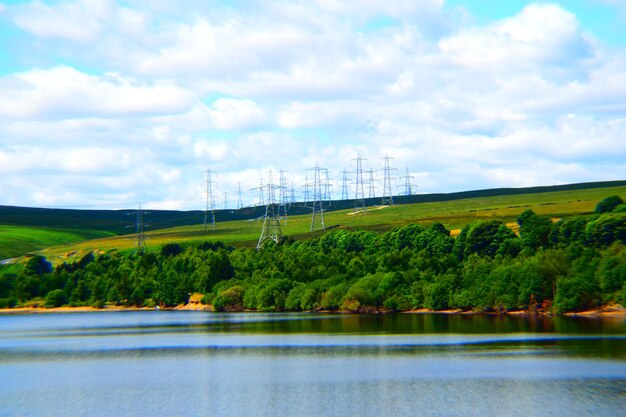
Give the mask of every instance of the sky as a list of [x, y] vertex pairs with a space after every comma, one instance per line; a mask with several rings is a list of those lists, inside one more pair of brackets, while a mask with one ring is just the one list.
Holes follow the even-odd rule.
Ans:
[[138, 204], [155, 209], [204, 209], [205, 202], [203, 172], [210, 169], [216, 208], [237, 206], [239, 184], [245, 206], [257, 201], [259, 180], [283, 170], [288, 185], [294, 184], [297, 199], [316, 164], [329, 170], [335, 199], [341, 196], [341, 170], [349, 171], [350, 198], [354, 197], [355, 158], [362, 156], [364, 170], [374, 170], [376, 195], [382, 195], [384, 156], [390, 157], [395, 193], [403, 193], [407, 171], [415, 193], [437, 193], [501, 187], [520, 187], [626, 179], [626, 0], [562, 0], [530, 2], [517, 0], [348, 0], [186, 1], [152, 0], [0, 1], [0, 205], [91, 208], [132, 208]]

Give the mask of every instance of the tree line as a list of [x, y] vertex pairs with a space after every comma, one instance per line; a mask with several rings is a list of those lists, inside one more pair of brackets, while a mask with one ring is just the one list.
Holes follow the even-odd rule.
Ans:
[[32, 256], [21, 270], [0, 269], [0, 308], [37, 303], [50, 307], [65, 305], [101, 307], [108, 303], [127, 306], [172, 306], [187, 302], [191, 294], [199, 293], [218, 310], [303, 311], [319, 310], [378, 311], [398, 311], [425, 308], [434, 310], [457, 309], [480, 311], [503, 311], [519, 309], [541, 310], [559, 313], [596, 307], [608, 303], [626, 304], [626, 206], [620, 197], [612, 196], [600, 201], [593, 215], [569, 217], [555, 222], [528, 209], [518, 217], [519, 235], [500, 221], [481, 221], [466, 225], [455, 239], [440, 222], [426, 227], [414, 223], [382, 234], [369, 231], [334, 230], [312, 240], [300, 241], [285, 238], [277, 244], [271, 242], [261, 250], [235, 249], [217, 241], [184, 248], [176, 243], [165, 244], [158, 253], [122, 254], [115, 251], [100, 255], [88, 254], [79, 261], [54, 267], [42, 256]]

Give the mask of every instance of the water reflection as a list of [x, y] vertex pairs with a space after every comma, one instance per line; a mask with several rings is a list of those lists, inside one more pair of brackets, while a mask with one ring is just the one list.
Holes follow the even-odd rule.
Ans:
[[620, 415], [626, 407], [626, 332], [624, 321], [541, 317], [460, 316], [409, 314], [385, 315], [255, 314], [209, 314], [201, 312], [122, 312], [0, 317], [0, 415], [128, 416], [179, 415], [257, 416], [290, 415], [307, 416], [340, 415], [382, 416], [445, 415]]

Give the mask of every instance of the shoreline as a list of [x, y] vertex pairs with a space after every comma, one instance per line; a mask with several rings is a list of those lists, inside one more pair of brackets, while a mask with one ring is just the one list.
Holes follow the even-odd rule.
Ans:
[[[369, 309], [364, 311], [320, 310], [304, 311], [309, 313], [326, 314], [394, 314], [430, 314], [471, 316], [479, 315], [523, 317], [536, 317], [555, 316], [593, 318], [621, 318], [626, 317], [626, 308], [616, 304], [611, 304], [594, 309], [575, 312], [568, 312], [561, 315], [540, 310], [534, 310], [490, 311], [491, 312], [453, 309], [445, 310], [431, 310], [426, 308], [402, 311], [392, 311]], [[67, 306], [51, 308], [39, 307], [28, 307], [0, 308], [0, 315], [23, 314], [43, 314], [66, 313], [101, 312], [146, 311], [198, 311], [215, 312], [213, 306], [196, 303], [167, 307], [108, 306], [101, 308], [87, 306], [71, 307]], [[259, 312], [254, 310], [236, 310], [231, 312]]]

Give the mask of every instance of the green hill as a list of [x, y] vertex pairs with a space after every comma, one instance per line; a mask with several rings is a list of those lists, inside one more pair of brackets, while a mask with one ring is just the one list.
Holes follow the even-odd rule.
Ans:
[[[367, 204], [371, 206], [366, 215], [353, 213], [354, 200], [332, 201], [326, 209], [325, 218], [326, 226], [331, 228], [362, 229], [381, 231], [416, 222], [426, 225], [438, 221], [454, 231], [475, 220], [491, 219], [512, 222], [529, 207], [539, 214], [558, 217], [591, 213], [599, 200], [611, 194], [626, 196], [626, 181], [608, 182], [575, 184], [545, 187], [494, 189], [442, 194], [431, 194], [393, 197], [395, 205], [386, 207], [372, 206], [380, 203], [380, 199], [368, 199]], [[104, 251], [113, 249], [132, 250], [135, 244], [133, 232], [136, 210], [79, 210], [32, 208], [0, 206], [0, 260], [39, 251], [52, 259], [65, 256], [69, 253], [97, 250]], [[208, 240], [219, 240], [237, 246], [253, 246], [258, 238], [261, 226], [257, 220], [263, 213], [263, 207], [252, 207], [239, 210], [216, 210], [217, 229], [204, 231], [202, 227], [203, 211], [180, 211], [150, 210], [146, 216], [148, 247], [157, 248], [165, 243], [175, 241], [185, 244], [193, 244]], [[291, 206], [283, 233], [294, 238], [307, 238], [322, 232], [309, 233], [311, 211], [302, 202]]]

